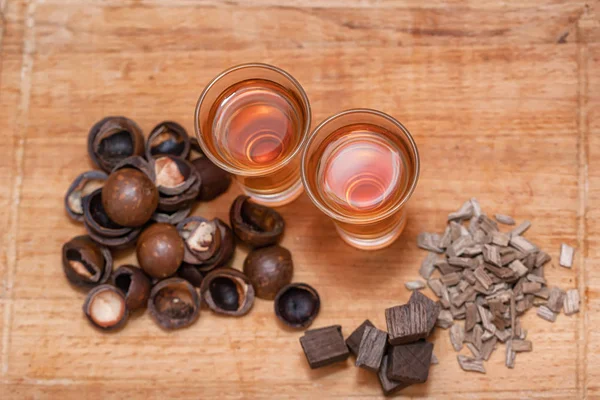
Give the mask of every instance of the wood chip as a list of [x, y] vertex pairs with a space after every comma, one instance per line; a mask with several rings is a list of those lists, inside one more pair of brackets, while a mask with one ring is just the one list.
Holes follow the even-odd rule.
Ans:
[[472, 285], [477, 281], [475, 277], [474, 272], [471, 270], [468, 269], [463, 271], [463, 279]]
[[530, 308], [533, 306], [533, 302], [529, 296], [527, 296], [521, 300], [516, 303], [516, 310], [519, 315], [524, 313], [525, 312]]
[[356, 356], [358, 354], [364, 331], [366, 327], [370, 327], [374, 328], [374, 325], [367, 319], [359, 326], [354, 330], [346, 340], [346, 344], [352, 353]]
[[504, 343], [505, 342], [510, 339], [512, 333], [510, 329], [497, 329], [495, 333], [495, 335], [498, 339], [499, 340]]
[[449, 214], [448, 217], [448, 221], [452, 221], [459, 220], [459, 221], [469, 219], [473, 216], [473, 206], [471, 202], [472, 201], [466, 201], [460, 208], [460, 209], [455, 212]]
[[510, 233], [511, 237], [520, 236], [524, 233], [529, 229], [531, 225], [530, 221], [526, 220], [525, 220], [511, 231]]
[[438, 244], [438, 247], [445, 249], [449, 247], [451, 245], [452, 241], [450, 228], [449, 224], [442, 235]]
[[449, 225], [451, 241], [453, 242], [458, 240], [462, 235], [463, 237], [463, 229], [462, 225], [454, 221], [451, 221]]
[[494, 332], [486, 330], [484, 330], [484, 332], [482, 335], [482, 342], [485, 342], [489, 340], [493, 337], [495, 338], [495, 333], [496, 329], [494, 329]]
[[547, 303], [547, 299], [541, 298], [542, 297], [537, 297], [537, 293], [535, 298], [534, 296], [534, 298], [532, 302], [533, 306], [537, 307], [548, 304]]
[[456, 307], [460, 307], [475, 294], [475, 289], [471, 286], [469, 285], [465, 291], [459, 294], [453, 298], [451, 303]]
[[483, 342], [482, 345], [480, 352], [481, 358], [486, 361], [489, 360], [490, 357], [493, 351], [495, 350], [497, 342], [497, 338], [493, 335], [490, 339]]
[[472, 344], [471, 343], [467, 343], [466, 346], [471, 352], [474, 358], [477, 359], [481, 359], [481, 355], [479, 350]]
[[477, 306], [477, 310], [483, 327], [485, 330], [494, 333], [496, 329], [496, 327], [492, 322], [493, 318], [494, 318], [490, 311], [486, 309], [482, 306]]
[[483, 248], [483, 257], [485, 261], [496, 266], [500, 267], [502, 266], [501, 257], [499, 250], [500, 250], [497, 246], [491, 245], [485, 245]]
[[498, 267], [498, 266], [487, 263], [484, 264], [485, 269], [486, 269], [491, 272], [498, 277], [503, 280], [509, 279], [513, 277], [514, 275], [514, 270], [513, 272], [510, 268], [504, 267]]
[[463, 250], [462, 255], [469, 257], [473, 257], [482, 254], [483, 249], [483, 245], [481, 244], [475, 244], [469, 247], [468, 247]]
[[456, 287], [457, 287], [460, 292], [463, 292], [471, 285], [463, 278]]
[[388, 396], [397, 392], [411, 385], [411, 382], [407, 382], [395, 381], [388, 378], [387, 374], [389, 362], [389, 355], [385, 355], [382, 360], [381, 367], [378, 372], [378, 376], [380, 384], [384, 393], [384, 395]]
[[516, 313], [516, 304], [514, 295], [513, 295], [510, 300], [510, 311], [511, 325], [510, 323], [511, 329], [511, 338], [514, 338], [515, 333]]
[[448, 310], [441, 310], [436, 321], [436, 326], [437, 326], [444, 329], [450, 328], [453, 324], [453, 317], [450, 311]]
[[375, 372], [379, 370], [385, 351], [387, 344], [387, 332], [378, 329], [370, 326], [365, 326], [364, 332], [360, 343], [358, 355], [357, 356], [355, 366], [363, 368]]
[[439, 360], [438, 359], [434, 353], [432, 353], [431, 359], [431, 363], [432, 365], [436, 365], [439, 364]]
[[460, 273], [461, 272], [463, 268], [454, 266], [452, 266], [445, 260], [439, 260], [434, 263], [434, 267], [438, 268], [441, 274], [444, 275], [450, 274], [454, 272]]
[[425, 279], [430, 279], [431, 275], [435, 269], [434, 263], [436, 262], [438, 257], [436, 253], [432, 252], [428, 252], [428, 253], [424, 260], [422, 261], [421, 266], [419, 270], [419, 274]]
[[510, 248], [509, 247], [508, 251], [501, 251], [501, 264], [504, 265], [510, 264], [510, 263], [519, 258], [519, 252], [514, 249]]
[[483, 267], [478, 267], [473, 273], [475, 277], [475, 278], [486, 290], [490, 288], [492, 284], [492, 281], [488, 274], [485, 271]]
[[464, 305], [457, 307], [452, 304], [450, 306], [450, 311], [453, 316], [454, 319], [464, 319], [466, 314], [466, 309]]
[[540, 283], [536, 282], [529, 282], [529, 281], [522, 284], [522, 290], [524, 294], [530, 294], [528, 293], [534, 294], [538, 292], [542, 289], [542, 285]]
[[486, 234], [490, 234], [490, 235], [494, 232], [498, 231], [498, 226], [496, 222], [485, 215], [480, 215], [478, 219], [478, 223], [481, 230], [483, 230]]
[[505, 363], [507, 367], [511, 369], [514, 368], [515, 363], [516, 355], [515, 351], [513, 351], [512, 346], [512, 341], [508, 341], [506, 345], [506, 358]]
[[557, 315], [545, 305], [541, 305], [537, 310], [537, 315], [541, 318], [546, 320], [550, 322], [555, 322]]
[[496, 221], [502, 224], [507, 225], [515, 225], [515, 221], [511, 216], [500, 214], [495, 214], [495, 217]]
[[467, 303], [465, 306], [466, 311], [465, 312], [465, 331], [471, 331], [475, 325], [478, 321], [478, 316], [477, 305], [474, 303]]
[[514, 339], [511, 341], [512, 345], [512, 350], [515, 352], [531, 352], [532, 350], [532, 342], [528, 340], [524, 340]]
[[479, 201], [475, 198], [474, 197], [470, 199], [471, 205], [472, 203], [473, 215], [475, 217], [480, 217], [478, 216], [482, 215], [482, 210]]
[[491, 243], [491, 235], [486, 234], [483, 230], [479, 229], [473, 234], [473, 238], [474, 242], [481, 245]]
[[405, 282], [405, 286], [407, 290], [413, 291], [420, 290], [425, 288], [425, 284], [423, 281], [419, 280], [413, 280], [415, 281], [411, 281]]
[[428, 326], [427, 311], [425, 305], [416, 302], [389, 308], [385, 310], [386, 319], [389, 336], [389, 344], [396, 345], [411, 342], [426, 337], [429, 332]]
[[493, 244], [504, 247], [509, 245], [510, 240], [510, 236], [507, 234], [499, 232], [493, 232], [492, 237], [492, 244]]
[[457, 355], [457, 359], [460, 366], [464, 371], [469, 371], [482, 373], [486, 374], [486, 371], [482, 360], [480, 360], [462, 355]]
[[522, 277], [526, 275], [529, 271], [527, 267], [519, 260], [514, 260], [509, 264], [509, 268], [514, 272], [517, 277]]
[[545, 278], [529, 273], [526, 278], [531, 282], [537, 282], [543, 285], [547, 284]]
[[567, 291], [564, 300], [564, 312], [566, 316], [572, 315], [579, 312], [580, 297], [577, 289], [572, 289]]
[[525, 238], [521, 236], [512, 236], [510, 241], [510, 245], [518, 250], [527, 253], [533, 252], [539, 249], [536, 246], [530, 242]]
[[467, 268], [474, 269], [477, 265], [474, 259], [463, 257], [450, 257], [447, 261], [449, 265], [458, 267], [463, 268]]
[[560, 313], [563, 307], [564, 303], [565, 292], [557, 287], [553, 287], [550, 291], [549, 297], [547, 303], [547, 307], [551, 310], [556, 313]]
[[465, 332], [464, 337], [464, 342], [471, 343], [478, 349], [480, 349], [482, 344], [482, 336], [484, 331], [481, 325], [480, 324], [476, 324], [471, 331], [467, 332]]
[[568, 245], [563, 243], [561, 246], [560, 254], [559, 263], [562, 267], [571, 268], [572, 266], [574, 254], [574, 248]]
[[462, 324], [455, 323], [457, 324], [453, 324], [449, 331], [450, 340], [453, 347], [457, 352], [461, 350], [463, 346], [463, 343], [465, 335], [464, 329]]
[[436, 296], [441, 297], [442, 295], [442, 289], [443, 285], [439, 279], [430, 279], [429, 278], [428, 283], [429, 288], [433, 291]]
[[418, 235], [417, 241], [417, 245], [421, 248], [427, 250], [437, 253], [443, 253], [443, 250], [439, 246], [440, 239], [441, 239], [439, 234], [425, 232]]
[[539, 251], [536, 255], [535, 266], [537, 268], [541, 267], [551, 260], [551, 256], [547, 253], [543, 251]]
[[332, 326], [306, 331], [304, 335], [300, 338], [300, 342], [308, 362], [311, 369], [319, 368], [328, 365], [346, 360], [350, 354], [341, 332], [341, 325]]
[[550, 294], [550, 290], [548, 287], [544, 286], [537, 292], [533, 294], [537, 297], [539, 297], [547, 300], [548, 299]]
[[433, 348], [433, 344], [425, 341], [417, 342], [395, 346], [391, 349], [388, 361], [387, 375], [389, 379], [405, 382], [420, 383], [427, 381], [431, 361], [431, 357]]
[[449, 294], [446, 286], [442, 284], [442, 288], [441, 290], [442, 292], [440, 298], [440, 303], [444, 309], [449, 309], [451, 304]]
[[441, 281], [444, 285], [449, 286], [453, 286], [459, 283], [461, 279], [461, 274], [456, 272], [455, 272], [448, 274], [444, 275], [441, 277]]

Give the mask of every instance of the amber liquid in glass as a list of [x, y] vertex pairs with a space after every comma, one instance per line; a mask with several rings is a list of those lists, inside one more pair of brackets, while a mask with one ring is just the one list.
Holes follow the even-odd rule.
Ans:
[[371, 124], [357, 124], [343, 127], [331, 134], [320, 146], [320, 161], [315, 174], [319, 194], [329, 207], [346, 216], [367, 218], [382, 214], [393, 207], [402, 196], [408, 184], [406, 160], [408, 159], [403, 152], [403, 147], [396, 136], [384, 129]]
[[213, 123], [212, 130], [215, 135], [216, 147], [223, 157], [239, 168], [248, 169], [267, 168], [280, 162], [288, 156], [298, 143], [300, 139], [300, 121], [301, 115], [300, 106], [292, 94], [284, 88], [276, 83], [264, 80], [247, 80], [233, 85], [221, 94], [213, 106], [211, 113]]

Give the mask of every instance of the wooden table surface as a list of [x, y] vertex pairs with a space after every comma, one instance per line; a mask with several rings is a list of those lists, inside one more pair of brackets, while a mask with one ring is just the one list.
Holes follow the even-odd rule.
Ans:
[[[402, 283], [415, 278], [424, 253], [414, 245], [419, 231], [442, 231], [446, 215], [471, 196], [477, 197], [488, 213], [505, 213], [534, 222], [526, 236], [553, 255], [553, 266], [547, 268], [548, 281], [565, 289], [578, 288], [582, 294], [581, 313], [571, 317], [561, 315], [553, 325], [529, 313], [523, 320], [535, 351], [518, 355], [515, 370], [504, 368], [503, 346], [491, 356], [487, 376], [460, 371], [446, 331], [438, 331], [433, 338], [440, 364], [432, 367], [429, 382], [401, 392], [413, 398], [600, 398], [600, 285], [600, 4], [596, 1], [564, 0], [257, 0], [253, 1], [183, 0], [0, 0], [1, 33], [0, 120], [0, 282], [0, 398], [109, 398], [372, 398], [382, 396], [376, 377], [350, 363], [311, 371], [298, 344], [300, 333], [282, 329], [274, 317], [271, 302], [258, 300], [249, 316], [238, 319], [219, 317], [204, 309], [194, 327], [176, 332], [163, 332], [145, 315], [132, 319], [121, 333], [104, 335], [91, 328], [81, 314], [83, 295], [70, 289], [61, 270], [60, 245], [84, 229], [68, 220], [62, 208], [63, 194], [75, 175], [91, 167], [86, 152], [86, 135], [92, 123], [107, 115], [129, 115], [146, 131], [165, 118], [179, 121], [192, 133], [195, 101], [206, 83], [221, 70], [239, 63], [257, 61], [275, 64], [292, 73], [306, 89], [313, 108], [314, 124], [342, 108], [365, 107], [380, 109], [400, 119], [414, 135], [422, 155], [422, 176], [409, 206], [409, 225], [392, 247], [375, 253], [349, 249], [337, 236], [332, 224], [315, 209], [306, 196], [280, 210], [289, 224], [283, 244], [292, 250], [296, 267], [294, 280], [311, 283], [320, 291], [323, 307], [314, 327], [340, 323], [347, 334], [366, 318], [384, 327], [384, 308], [405, 302], [410, 295]], [[237, 187], [218, 200], [198, 207], [195, 214], [225, 218]], [[559, 268], [557, 258], [561, 241], [577, 247], [573, 269]], [[239, 268], [246, 252], [238, 249], [233, 265]], [[127, 253], [118, 262], [134, 259]]]

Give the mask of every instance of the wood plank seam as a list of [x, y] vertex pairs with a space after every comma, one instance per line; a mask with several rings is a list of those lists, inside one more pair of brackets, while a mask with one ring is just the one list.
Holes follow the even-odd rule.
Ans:
[[576, 379], [579, 398], [587, 398], [588, 382], [587, 376], [588, 352], [589, 343], [586, 286], [587, 278], [586, 264], [587, 222], [587, 211], [589, 184], [588, 166], [589, 162], [588, 119], [588, 88], [589, 82], [587, 62], [589, 57], [587, 43], [581, 39], [580, 22], [586, 15], [589, 10], [587, 6], [578, 20], [576, 28], [577, 36], [578, 100], [578, 114], [577, 118], [578, 138], [578, 180], [579, 200], [577, 238], [578, 247], [577, 256], [578, 267], [577, 282], [577, 288], [582, 296], [581, 309], [578, 315], [578, 326], [577, 345], [578, 353], [576, 371]]
[[10, 219], [8, 231], [8, 239], [6, 283], [7, 297], [4, 307], [4, 313], [2, 347], [2, 375], [6, 376], [8, 372], [10, 338], [11, 334], [13, 301], [13, 286], [17, 260], [17, 239], [19, 216], [19, 206], [21, 195], [24, 167], [25, 139], [28, 122], [30, 105], [32, 72], [34, 59], [33, 54], [35, 50], [35, 13], [37, 5], [37, 0], [30, 0], [27, 5], [25, 18], [26, 28], [23, 40], [23, 51], [21, 69], [20, 99], [18, 109], [15, 135], [17, 139], [17, 145], [13, 170], [15, 175], [12, 190], [12, 201], [10, 209]]

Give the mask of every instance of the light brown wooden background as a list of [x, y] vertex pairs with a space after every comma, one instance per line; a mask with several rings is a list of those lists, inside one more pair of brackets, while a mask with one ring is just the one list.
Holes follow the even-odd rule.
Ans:
[[[503, 351], [497, 351], [487, 365], [488, 375], [460, 372], [446, 332], [438, 332], [433, 339], [440, 364], [432, 368], [429, 382], [403, 391], [413, 398], [600, 398], [600, 273], [600, 8], [597, 1], [563, 0], [379, 0], [257, 0], [253, 1], [181, 0], [0, 0], [1, 31], [0, 120], [0, 398], [323, 398], [380, 397], [377, 378], [348, 364], [309, 371], [295, 333], [281, 328], [275, 320], [270, 302], [257, 301], [250, 315], [240, 319], [220, 318], [204, 310], [196, 326], [179, 332], [164, 333], [145, 315], [131, 320], [124, 331], [108, 336], [92, 329], [80, 314], [83, 296], [69, 288], [60, 267], [60, 246], [83, 229], [69, 221], [62, 209], [63, 193], [76, 174], [90, 168], [85, 146], [88, 127], [105, 115], [123, 114], [134, 119], [147, 131], [162, 119], [174, 119], [193, 132], [193, 107], [204, 85], [220, 71], [239, 62], [262, 61], [284, 67], [303, 84], [310, 97], [316, 123], [334, 112], [351, 107], [373, 107], [394, 115], [412, 131], [420, 149], [423, 168], [418, 188], [410, 204], [410, 224], [399, 241], [384, 251], [365, 253], [348, 248], [305, 196], [281, 210], [289, 225], [283, 244], [293, 250], [296, 280], [313, 284], [321, 292], [323, 307], [314, 327], [341, 323], [346, 334], [366, 318], [384, 327], [384, 308], [409, 299], [402, 282], [415, 278], [424, 253], [416, 248], [415, 239], [420, 230], [442, 231], [446, 214], [474, 195], [488, 213], [501, 212], [534, 222], [527, 236], [552, 253], [555, 265], [546, 269], [549, 281], [564, 288], [579, 287], [584, 299], [581, 313], [549, 324], [531, 313], [522, 321], [535, 345], [533, 353], [519, 355], [514, 371], [504, 368]], [[225, 218], [236, 188], [215, 202], [201, 205], [195, 213]], [[561, 241], [578, 247], [572, 271], [556, 266]], [[236, 254], [235, 266], [240, 267], [245, 251]]]

